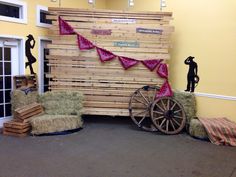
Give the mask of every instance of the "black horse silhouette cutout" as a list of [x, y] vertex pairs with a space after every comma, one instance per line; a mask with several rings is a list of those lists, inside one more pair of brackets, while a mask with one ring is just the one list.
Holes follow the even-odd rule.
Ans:
[[[33, 70], [32, 64], [36, 62], [36, 58], [32, 55], [31, 50], [32, 49], [33, 49], [35, 45], [35, 41], [33, 36], [30, 34], [27, 36], [28, 38], [25, 43], [25, 53], [28, 60], [28, 62], [26, 62], [25, 67], [26, 68], [29, 66], [31, 74], [35, 74], [35, 72]], [[31, 41], [33, 41], [33, 44], [31, 44]]]
[[199, 81], [199, 76], [197, 75], [198, 71], [198, 67], [197, 63], [192, 60], [196, 57], [190, 56], [186, 59], [185, 59], [184, 63], [187, 65], [189, 65], [189, 68], [187, 76], [187, 87], [185, 91], [189, 91], [194, 92], [196, 85]]

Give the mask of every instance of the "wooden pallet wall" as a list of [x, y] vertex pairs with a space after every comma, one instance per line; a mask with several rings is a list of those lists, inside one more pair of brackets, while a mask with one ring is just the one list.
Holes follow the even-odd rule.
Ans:
[[161, 86], [164, 81], [157, 75], [155, 71], [151, 72], [141, 63], [125, 71], [117, 58], [108, 62], [102, 63], [99, 58], [95, 49], [80, 51], [77, 44], [77, 35], [59, 35], [58, 16], [59, 16], [74, 28], [76, 32], [80, 34], [98, 46], [112, 52], [117, 55], [133, 58], [139, 60], [161, 59], [166, 60], [170, 59], [169, 49], [170, 45], [170, 35], [175, 28], [169, 24], [172, 17], [172, 13], [162, 12], [137, 12], [121, 11], [99, 10], [67, 9], [69, 8], [49, 8], [50, 15], [46, 18], [53, 20], [53, 24], [50, 30], [50, 37], [52, 40], [52, 44], [48, 45], [50, 55], [48, 56], [50, 68], [50, 72], [47, 76], [51, 78], [49, 85], [51, 90], [79, 90], [83, 92], [85, 96], [84, 107], [84, 114], [101, 115], [110, 115], [114, 116], [119, 115], [124, 116], [128, 116], [128, 105], [131, 94], [137, 89], [145, 85], [156, 85]]

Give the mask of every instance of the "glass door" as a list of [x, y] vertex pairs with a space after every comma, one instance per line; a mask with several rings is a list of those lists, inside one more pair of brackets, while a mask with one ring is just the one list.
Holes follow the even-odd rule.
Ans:
[[17, 41], [9, 41], [11, 42], [1, 39], [0, 40], [0, 119], [11, 117], [12, 113], [11, 112], [11, 99], [10, 95], [13, 88], [13, 76], [19, 74], [19, 69], [18, 50], [18, 45]]

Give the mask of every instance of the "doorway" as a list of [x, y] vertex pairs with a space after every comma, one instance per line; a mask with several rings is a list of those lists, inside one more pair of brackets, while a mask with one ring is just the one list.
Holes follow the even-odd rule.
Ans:
[[45, 76], [49, 73], [50, 73], [50, 67], [48, 66], [49, 62], [47, 58], [47, 55], [49, 55], [49, 49], [47, 47], [48, 44], [51, 44], [51, 41], [46, 39], [40, 39], [40, 53], [39, 59], [40, 57], [39, 68], [39, 92], [41, 93], [45, 93], [43, 92], [49, 91], [49, 85], [50, 79]]
[[13, 89], [13, 76], [21, 74], [20, 73], [20, 58], [19, 51], [20, 41], [18, 40], [9, 39], [5, 38], [0, 38], [0, 126], [1, 128], [3, 122], [7, 119], [12, 117], [11, 106], [11, 92]]

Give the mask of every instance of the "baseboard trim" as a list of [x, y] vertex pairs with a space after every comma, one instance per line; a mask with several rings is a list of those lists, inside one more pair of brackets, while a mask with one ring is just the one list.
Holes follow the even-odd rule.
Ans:
[[236, 101], [236, 97], [234, 96], [230, 96], [222, 95], [214, 94], [206, 93], [196, 92], [194, 93], [196, 96], [205, 97], [217, 99], [220, 99], [232, 101]]

